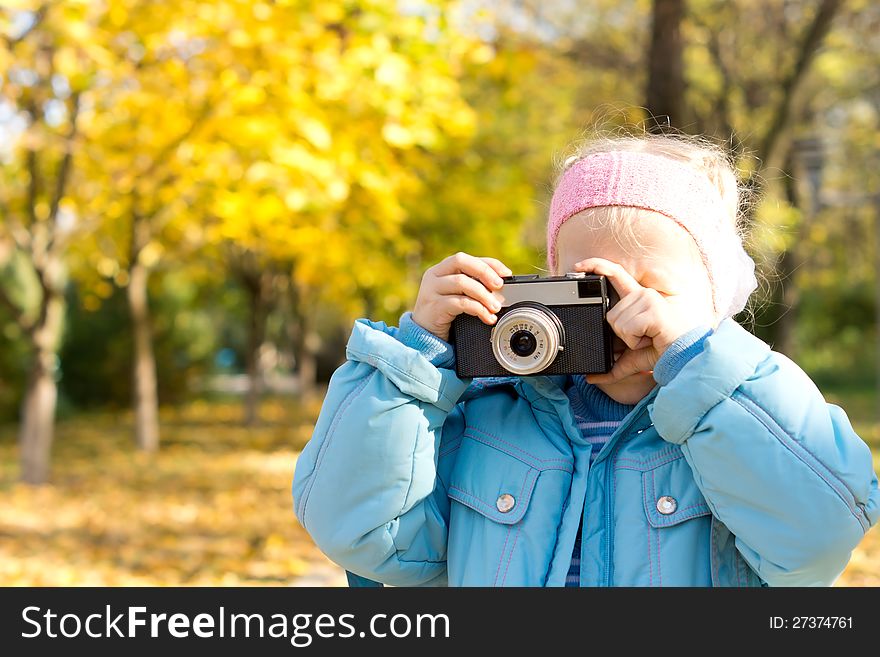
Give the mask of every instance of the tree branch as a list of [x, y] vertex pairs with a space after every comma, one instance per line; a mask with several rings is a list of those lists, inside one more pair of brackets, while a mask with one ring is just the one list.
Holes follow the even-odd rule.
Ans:
[[193, 135], [202, 124], [210, 115], [215, 105], [214, 100], [206, 100], [199, 112], [193, 120], [189, 127], [166, 145], [144, 170], [139, 174], [139, 178], [143, 179], [149, 176], [182, 144]]
[[773, 166], [780, 157], [780, 146], [785, 127], [791, 118], [796, 92], [830, 29], [834, 18], [844, 0], [823, 0], [802, 42], [796, 62], [788, 77], [782, 82], [782, 96], [773, 113], [773, 118], [760, 144], [757, 154], [763, 163], [763, 167]]
[[39, 166], [37, 153], [35, 149], [31, 147], [27, 149], [26, 158], [26, 166], [29, 176], [27, 195], [26, 209], [28, 217], [31, 223], [31, 227], [35, 226], [37, 221], [36, 210], [36, 206], [38, 202], [39, 190]]
[[[142, 172], [138, 176], [141, 180], [153, 174], [178, 147], [191, 137], [210, 115], [216, 105], [216, 101], [213, 99], [205, 101], [200, 110], [187, 129], [167, 144]], [[135, 242], [135, 233], [137, 233], [137, 239], [143, 241], [144, 236], [150, 233], [149, 225], [158, 213], [154, 208], [142, 211], [138, 207], [138, 195], [133, 192], [131, 201], [132, 215], [132, 242], [131, 257], [137, 257], [146, 242], [138, 246]], [[178, 173], [172, 171], [159, 181], [155, 188], [160, 189], [166, 185], [171, 183], [178, 177]], [[147, 225], [139, 227], [134, 226], [135, 222]]]
[[71, 142], [76, 138], [78, 129], [77, 122], [80, 105], [79, 101], [80, 95], [78, 91], [71, 96], [72, 106], [70, 121], [71, 122], [70, 129], [65, 139], [66, 144], [64, 156], [59, 166], [54, 193], [51, 202], [49, 216], [50, 221], [54, 222], [57, 218], [58, 210], [65, 193], [67, 181], [69, 177], [72, 159], [72, 153]]
[[708, 43], [708, 50], [715, 65], [720, 73], [722, 81], [722, 87], [718, 97], [714, 103], [718, 121], [723, 134], [733, 136], [734, 129], [730, 121], [730, 97], [733, 86], [731, 71], [724, 59], [719, 32], [710, 29]]
[[76, 138], [78, 133], [78, 118], [80, 107], [80, 92], [78, 91], [71, 95], [71, 106], [70, 127], [65, 139], [65, 151], [58, 168], [55, 183], [55, 189], [51, 201], [49, 213], [49, 221], [53, 227], [47, 245], [47, 251], [54, 253], [61, 243], [57, 221], [60, 203], [65, 194], [67, 183], [70, 176], [73, 152], [73, 142]]

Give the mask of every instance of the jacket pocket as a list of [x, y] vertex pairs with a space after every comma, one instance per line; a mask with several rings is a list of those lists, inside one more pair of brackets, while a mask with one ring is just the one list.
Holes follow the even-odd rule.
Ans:
[[710, 514], [711, 512], [705, 499], [696, 485], [690, 468], [683, 456], [642, 473], [645, 511], [650, 526], [656, 528], [671, 527], [690, 519]]
[[643, 503], [648, 525], [647, 530], [647, 551], [649, 563], [649, 586], [710, 586], [712, 582], [710, 556], [711, 524], [711, 512], [705, 499], [695, 483], [691, 468], [682, 456], [642, 472]]
[[477, 586], [539, 586], [544, 582], [555, 542], [564, 500], [570, 485], [573, 463], [565, 459], [541, 459], [501, 440], [466, 432], [462, 439], [446, 491], [451, 501], [447, 567], [450, 580]]
[[472, 438], [465, 436], [462, 440], [448, 489], [449, 498], [502, 525], [512, 525], [522, 520], [528, 508], [540, 470], [520, 460]]

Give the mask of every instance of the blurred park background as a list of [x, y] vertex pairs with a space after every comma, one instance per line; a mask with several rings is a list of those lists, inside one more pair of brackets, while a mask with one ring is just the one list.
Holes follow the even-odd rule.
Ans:
[[[765, 276], [752, 315], [740, 318], [751, 330], [800, 363], [830, 400], [845, 407], [861, 436], [880, 454], [880, 4], [860, 0], [0, 0], [0, 585], [341, 584], [341, 574], [312, 545], [292, 514], [289, 487], [297, 453], [310, 436], [329, 374], [340, 364], [352, 322], [359, 315], [394, 323], [413, 302], [423, 270], [457, 250], [499, 257], [517, 273], [543, 272], [543, 230], [554, 166], [589, 125], [667, 127], [707, 135], [731, 149], [743, 181], [761, 200], [747, 208], [751, 251]], [[880, 534], [875, 528], [857, 549], [839, 585], [880, 585]]]

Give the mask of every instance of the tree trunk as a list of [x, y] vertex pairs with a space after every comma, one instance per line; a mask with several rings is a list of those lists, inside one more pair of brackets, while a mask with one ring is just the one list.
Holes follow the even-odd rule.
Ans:
[[681, 33], [681, 25], [685, 11], [684, 0], [653, 0], [651, 41], [648, 53], [648, 72], [645, 104], [649, 114], [648, 127], [652, 130], [668, 125], [681, 129], [685, 125], [684, 110], [684, 97], [685, 87], [683, 69], [683, 43]]
[[244, 423], [250, 427], [259, 422], [259, 410], [260, 402], [265, 386], [264, 374], [262, 370], [261, 353], [266, 337], [266, 327], [270, 304], [269, 297], [271, 293], [272, 277], [270, 273], [264, 272], [256, 272], [244, 283], [249, 295], [251, 315], [250, 319], [246, 357], [246, 369], [248, 380], [248, 389], [245, 401]]
[[780, 352], [792, 359], [796, 359], [796, 350], [794, 330], [797, 323], [798, 309], [800, 298], [799, 287], [796, 282], [795, 277], [799, 259], [796, 253], [797, 247], [793, 246], [790, 250], [786, 251], [782, 256], [779, 263], [778, 270], [780, 281], [779, 302], [782, 307], [780, 316], [775, 325], [776, 329], [773, 344], [775, 350]]
[[[24, 318], [25, 313], [18, 313], [17, 319], [29, 338], [33, 358], [21, 410], [19, 437], [22, 481], [32, 484], [44, 484], [48, 479], [57, 399], [56, 368], [65, 304], [63, 296], [63, 264], [64, 232], [58, 222], [60, 208], [67, 189], [77, 137], [81, 92], [77, 90], [69, 95], [64, 104], [69, 113], [69, 125], [61, 150], [57, 152], [58, 164], [46, 165], [46, 156], [55, 140], [26, 140], [24, 163], [28, 176], [24, 213], [25, 239], [19, 239], [20, 231], [14, 231], [12, 238], [27, 258], [40, 284], [39, 313], [32, 323]], [[21, 65], [37, 76], [30, 84], [32, 92], [12, 103], [12, 111], [17, 114], [23, 112], [28, 118], [30, 133], [40, 134], [46, 122], [45, 100], [57, 96], [51, 90], [53, 81], [55, 45], [39, 27], [45, 18], [48, 10], [48, 3], [34, 13], [31, 24], [12, 41], [8, 40], [8, 47], [33, 34], [35, 55], [32, 61]], [[40, 221], [38, 209], [42, 206], [48, 208], [48, 217]], [[21, 218], [12, 213], [11, 219], [15, 224]], [[45, 175], [47, 171], [53, 171], [55, 178]], [[13, 169], [22, 164], [13, 160]], [[7, 206], [4, 214], [10, 214]]]
[[317, 354], [320, 347], [320, 338], [309, 326], [309, 322], [307, 321], [301, 325], [304, 330], [302, 334], [301, 347], [298, 354], [298, 372], [297, 377], [298, 387], [303, 397], [308, 398], [314, 396], [316, 390], [317, 370]]
[[[797, 272], [805, 263], [804, 247], [812, 225], [820, 209], [820, 198], [822, 149], [821, 142], [816, 139], [803, 139], [792, 142], [786, 160], [785, 171], [789, 174], [782, 177], [786, 198], [790, 205], [801, 210], [801, 219], [791, 246], [781, 255], [778, 267], [781, 292], [774, 296], [780, 297], [782, 313], [775, 325], [774, 347], [792, 359], [796, 358], [797, 345], [795, 335], [800, 297], [800, 288], [796, 280]], [[804, 185], [810, 191], [806, 196], [800, 192]]]
[[304, 398], [312, 397], [316, 393], [317, 384], [317, 355], [321, 345], [320, 336], [314, 331], [312, 315], [314, 311], [314, 305], [309, 298], [309, 291], [294, 280], [290, 284], [291, 319], [295, 329], [295, 335], [291, 336], [294, 348], [297, 385], [300, 395]]
[[27, 483], [37, 485], [46, 483], [48, 479], [57, 397], [57, 387], [55, 377], [57, 352], [64, 306], [63, 298], [55, 292], [44, 292], [43, 308], [38, 322], [34, 327], [31, 334], [34, 358], [22, 406], [19, 438], [22, 480]]
[[799, 89], [805, 78], [816, 55], [832, 26], [834, 19], [844, 0], [822, 0], [813, 21], [807, 30], [798, 52], [798, 57], [790, 73], [782, 82], [780, 99], [772, 114], [771, 122], [758, 148], [756, 155], [762, 162], [762, 166], [754, 173], [750, 180], [751, 184], [756, 190], [760, 190], [761, 175], [767, 170], [778, 167], [785, 154], [785, 147], [783, 138], [794, 121], [793, 117], [796, 112], [795, 103]]
[[133, 369], [133, 399], [135, 418], [134, 427], [137, 449], [147, 452], [157, 451], [159, 446], [159, 432], [157, 379], [150, 314], [148, 302], [148, 269], [135, 257], [131, 262], [129, 274], [130, 278], [127, 290], [134, 342]]
[[[805, 235], [806, 226], [809, 221], [811, 209], [802, 207], [794, 174], [784, 176], [784, 185], [786, 197], [791, 206], [802, 209], [803, 214], [798, 232], [798, 237], [781, 256], [778, 266], [779, 288], [775, 296], [781, 305], [781, 314], [775, 325], [773, 347], [790, 358], [795, 359], [795, 348], [794, 331], [796, 324], [800, 294], [795, 278], [797, 269], [802, 263], [799, 255], [801, 238]], [[787, 171], [793, 172], [793, 162], [790, 156]]]

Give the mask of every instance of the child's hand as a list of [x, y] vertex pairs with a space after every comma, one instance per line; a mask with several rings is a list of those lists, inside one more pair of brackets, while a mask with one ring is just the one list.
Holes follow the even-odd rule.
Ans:
[[485, 257], [481, 258], [460, 252], [445, 259], [425, 272], [412, 314], [413, 322], [444, 340], [448, 340], [451, 323], [459, 314], [464, 313], [478, 317], [487, 324], [494, 324], [497, 318], [494, 313], [500, 310], [504, 298], [496, 291], [504, 285], [501, 276], [511, 276], [513, 272], [497, 259]]
[[680, 295], [665, 295], [652, 288], [643, 287], [619, 264], [600, 258], [589, 258], [574, 265], [574, 270], [606, 276], [621, 298], [607, 314], [607, 320], [615, 334], [621, 338], [627, 347], [616, 361], [611, 371], [604, 374], [592, 374], [587, 377], [589, 383], [612, 383], [639, 372], [650, 371], [668, 347], [677, 339], [692, 329], [712, 322], [706, 310], [691, 297]]

